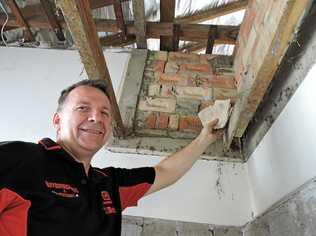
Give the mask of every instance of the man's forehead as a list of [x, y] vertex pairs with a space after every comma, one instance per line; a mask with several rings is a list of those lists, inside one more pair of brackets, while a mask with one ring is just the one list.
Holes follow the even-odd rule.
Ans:
[[108, 107], [110, 104], [108, 97], [99, 89], [94, 87], [88, 86], [80, 86], [75, 88], [69, 93], [68, 98], [77, 102], [88, 103], [95, 103], [93, 102], [99, 103], [103, 103]]

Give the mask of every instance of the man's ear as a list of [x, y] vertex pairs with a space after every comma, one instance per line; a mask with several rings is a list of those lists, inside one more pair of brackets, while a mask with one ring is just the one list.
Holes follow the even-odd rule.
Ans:
[[57, 111], [55, 114], [54, 112], [53, 121], [53, 125], [57, 132], [58, 130], [59, 132], [60, 126], [60, 115]]

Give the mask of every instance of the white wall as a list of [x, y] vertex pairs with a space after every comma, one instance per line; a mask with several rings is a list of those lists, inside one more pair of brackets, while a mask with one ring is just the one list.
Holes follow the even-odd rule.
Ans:
[[[78, 53], [74, 51], [39, 49], [5, 48], [0, 48], [0, 100], [1, 104], [0, 129], [0, 141], [9, 140], [21, 140], [38, 142], [36, 141], [44, 136], [54, 137], [55, 133], [51, 124], [51, 118], [56, 106], [58, 95], [63, 88], [76, 81], [86, 78]], [[138, 216], [224, 225], [242, 225], [250, 219], [251, 212], [250, 205], [250, 198], [246, 165], [212, 161], [198, 161], [185, 177], [173, 186], [145, 198], [141, 200], [138, 207], [128, 209], [123, 213]], [[125, 167], [147, 166], [156, 164], [161, 158], [149, 156], [114, 154], [102, 149], [94, 159], [93, 164], [102, 167], [111, 165]], [[124, 52], [106, 51], [105, 53], [114, 88], [118, 89], [129, 59], [129, 53]]]
[[303, 82], [273, 125], [248, 161], [248, 167], [251, 190], [253, 202], [253, 210], [255, 215], [263, 213], [266, 209], [303, 184], [312, 178], [316, 176], [316, 108], [315, 104], [316, 98], [316, 65], [314, 65]]

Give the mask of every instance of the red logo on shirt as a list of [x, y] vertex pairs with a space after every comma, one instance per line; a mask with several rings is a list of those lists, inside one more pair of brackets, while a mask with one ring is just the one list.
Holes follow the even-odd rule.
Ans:
[[116, 209], [114, 208], [113, 203], [108, 192], [106, 191], [101, 191], [101, 193], [103, 209], [107, 215], [110, 214], [114, 214], [116, 213]]
[[53, 193], [56, 195], [57, 195], [68, 198], [75, 198], [79, 197], [79, 191], [77, 188], [70, 185], [69, 184], [52, 182], [45, 181], [45, 184], [51, 191]]

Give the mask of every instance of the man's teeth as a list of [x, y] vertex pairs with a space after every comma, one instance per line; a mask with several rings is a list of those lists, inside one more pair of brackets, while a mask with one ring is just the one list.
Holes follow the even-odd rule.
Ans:
[[98, 134], [103, 134], [103, 132], [98, 130], [88, 129], [81, 129], [84, 131], [89, 133]]

